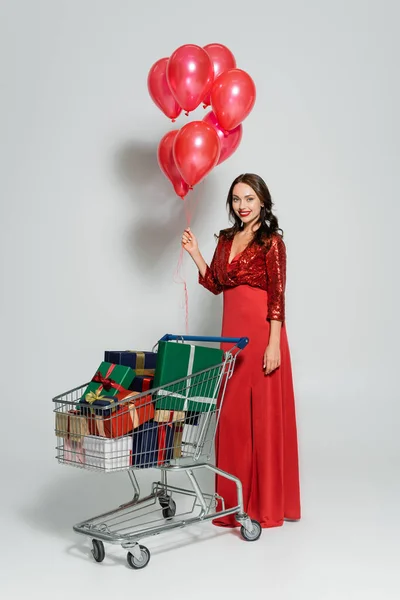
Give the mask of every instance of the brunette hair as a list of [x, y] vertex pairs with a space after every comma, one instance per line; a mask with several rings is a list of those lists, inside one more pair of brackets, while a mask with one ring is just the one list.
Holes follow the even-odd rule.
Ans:
[[232, 227], [223, 230], [219, 233], [227, 238], [231, 239], [243, 228], [243, 223], [233, 209], [233, 190], [236, 184], [240, 183], [244, 183], [250, 186], [254, 191], [263, 205], [261, 209], [259, 221], [260, 226], [255, 232], [253, 241], [261, 245], [265, 245], [271, 238], [274, 233], [283, 236], [283, 231], [279, 226], [277, 217], [273, 214], [272, 210], [273, 204], [270, 192], [264, 180], [258, 175], [249, 173], [245, 173], [238, 176], [233, 182], [230, 187], [227, 198], [227, 207], [229, 211], [229, 218], [233, 225]]

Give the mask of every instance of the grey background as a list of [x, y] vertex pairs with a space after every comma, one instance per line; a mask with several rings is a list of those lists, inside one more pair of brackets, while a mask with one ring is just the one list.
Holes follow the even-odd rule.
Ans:
[[[399, 326], [398, 240], [399, 204], [399, 4], [393, 0], [198, 2], [139, 2], [124, 0], [1, 0], [0, 5], [0, 45], [1, 351], [3, 403], [1, 443], [2, 465], [2, 588], [15, 598], [29, 588], [66, 598], [130, 593], [183, 593], [196, 597], [255, 593], [256, 597], [338, 599], [397, 598], [399, 462], [397, 366]], [[173, 126], [150, 101], [145, 80], [151, 64], [183, 43], [207, 44], [214, 41], [226, 44], [255, 81], [258, 95], [254, 110], [245, 123], [241, 148], [192, 192], [193, 227], [208, 261], [215, 247], [213, 234], [226, 225], [225, 196], [232, 179], [244, 170], [262, 174], [271, 190], [288, 249], [287, 324], [293, 360], [298, 416], [303, 514], [302, 522], [266, 531], [258, 544], [244, 544], [231, 533], [206, 525], [148, 542], [154, 559], [140, 576], [124, 568], [124, 553], [116, 547], [101, 567], [90, 562], [87, 543], [70, 532], [72, 523], [125, 501], [130, 488], [122, 475], [106, 478], [58, 466], [54, 458], [52, 396], [89, 379], [107, 348], [150, 348], [164, 332], [184, 332], [183, 288], [174, 282], [181, 232], [185, 224], [183, 206], [158, 168], [155, 151], [161, 136]], [[186, 258], [191, 334], [219, 334], [222, 302], [197, 285], [194, 265]], [[202, 107], [189, 118], [202, 118]], [[145, 487], [153, 474], [142, 474]]]

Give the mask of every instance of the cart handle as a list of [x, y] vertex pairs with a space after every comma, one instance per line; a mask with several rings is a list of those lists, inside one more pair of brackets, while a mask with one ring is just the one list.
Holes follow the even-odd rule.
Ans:
[[172, 341], [174, 340], [207, 342], [220, 343], [234, 343], [239, 349], [243, 349], [249, 342], [249, 338], [244, 337], [240, 338], [224, 337], [200, 336], [165, 334], [159, 341]]

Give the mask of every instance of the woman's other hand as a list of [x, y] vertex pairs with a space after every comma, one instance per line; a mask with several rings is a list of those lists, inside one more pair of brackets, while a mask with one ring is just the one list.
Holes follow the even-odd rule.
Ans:
[[280, 348], [279, 344], [271, 343], [267, 347], [264, 354], [263, 363], [263, 368], [266, 375], [270, 374], [280, 366], [281, 359], [280, 354]]

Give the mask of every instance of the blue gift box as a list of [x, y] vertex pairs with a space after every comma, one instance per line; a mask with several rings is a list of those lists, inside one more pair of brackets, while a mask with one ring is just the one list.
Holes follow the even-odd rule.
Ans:
[[[99, 415], [103, 417], [109, 417], [115, 409], [115, 402], [118, 402], [118, 399], [111, 396], [103, 396], [102, 399], [97, 400], [92, 403], [87, 402], [83, 396], [78, 405], [79, 410], [82, 415], [89, 416], [94, 414]], [[111, 407], [106, 410], [107, 407]]]
[[154, 375], [156, 366], [157, 354], [152, 352], [136, 351], [131, 351], [127, 350], [125, 351], [105, 351], [105, 361], [120, 365], [131, 367], [136, 373], [136, 375]]
[[[174, 436], [175, 428], [173, 424], [160, 424], [153, 421], [147, 421], [133, 431], [132, 454], [132, 465], [136, 467], [145, 468], [156, 467], [156, 466], [172, 459], [173, 454]], [[162, 451], [159, 446], [161, 428], [163, 428], [165, 433], [165, 439], [164, 443], [165, 451]]]
[[187, 411], [186, 414], [184, 422], [186, 425], [197, 426], [199, 423], [199, 418], [201, 413], [193, 411]]
[[151, 375], [136, 375], [129, 387], [129, 391], [136, 391], [140, 393], [149, 390], [153, 387], [154, 377]]

